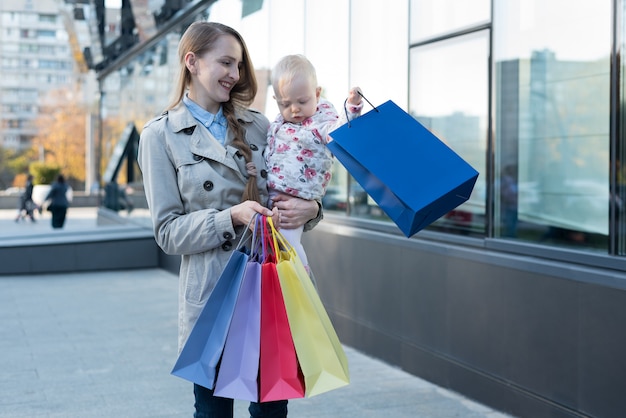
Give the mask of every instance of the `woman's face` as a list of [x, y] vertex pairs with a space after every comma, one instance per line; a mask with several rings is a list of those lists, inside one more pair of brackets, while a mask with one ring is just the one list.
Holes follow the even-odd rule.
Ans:
[[213, 48], [199, 57], [190, 51], [185, 57], [185, 63], [191, 74], [191, 84], [189, 88], [189, 98], [211, 113], [217, 113], [222, 103], [229, 100], [231, 90], [239, 80], [242, 63], [242, 47], [236, 38], [230, 35], [222, 35], [217, 40]]

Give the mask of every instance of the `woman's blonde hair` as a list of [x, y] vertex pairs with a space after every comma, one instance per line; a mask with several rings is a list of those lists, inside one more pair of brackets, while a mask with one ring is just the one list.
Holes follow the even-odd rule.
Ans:
[[298, 54], [284, 56], [284, 57], [279, 60], [272, 70], [271, 75], [271, 81], [275, 94], [278, 95], [279, 93], [278, 89], [283, 85], [290, 83], [296, 76], [305, 76], [313, 86], [317, 88], [317, 79], [315, 67], [313, 65], [304, 55]]
[[[191, 24], [183, 34], [179, 43], [178, 49], [180, 69], [176, 88], [173, 99], [167, 109], [172, 109], [182, 100], [191, 82], [191, 73], [185, 64], [185, 57], [187, 53], [192, 52], [198, 57], [215, 47], [216, 40], [223, 36], [232, 36], [241, 44], [242, 54], [242, 61], [239, 73], [240, 78], [236, 85], [231, 89], [229, 101], [222, 103], [223, 113], [227, 120], [229, 128], [234, 134], [233, 146], [237, 147], [244, 156], [247, 163], [252, 161], [252, 152], [245, 139], [245, 132], [236, 115], [236, 108], [245, 108], [253, 102], [258, 88], [254, 69], [245, 42], [239, 33], [231, 27], [215, 22], [198, 21]], [[241, 201], [254, 200], [262, 204], [256, 181], [256, 176], [250, 175]]]

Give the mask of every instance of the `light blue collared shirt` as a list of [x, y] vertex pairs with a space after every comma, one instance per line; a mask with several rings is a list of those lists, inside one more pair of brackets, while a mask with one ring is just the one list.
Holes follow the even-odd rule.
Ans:
[[212, 135], [224, 146], [228, 125], [221, 106], [216, 114], [212, 114], [190, 99], [186, 94], [183, 98], [183, 102], [186, 106], [194, 118], [207, 128]]

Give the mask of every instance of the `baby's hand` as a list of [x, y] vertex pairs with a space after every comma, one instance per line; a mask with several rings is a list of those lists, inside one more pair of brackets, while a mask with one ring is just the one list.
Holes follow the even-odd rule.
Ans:
[[357, 106], [361, 104], [361, 97], [360, 92], [361, 94], [361, 89], [358, 87], [354, 87], [349, 91], [348, 98], [348, 103], [354, 106]]

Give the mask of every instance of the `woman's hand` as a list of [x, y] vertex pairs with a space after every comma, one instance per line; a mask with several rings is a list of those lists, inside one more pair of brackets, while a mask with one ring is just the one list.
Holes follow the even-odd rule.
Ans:
[[[273, 211], [263, 206], [257, 202], [248, 200], [236, 205], [231, 208], [231, 218], [234, 226], [243, 225], [248, 225], [256, 214], [259, 214], [270, 217], [274, 215]], [[279, 222], [277, 214], [273, 221], [275, 222]], [[254, 225], [250, 226], [254, 228]]]
[[[317, 202], [313, 200], [307, 200], [281, 193], [273, 197], [273, 207], [278, 209], [280, 214], [280, 222], [279, 227], [287, 229], [295, 229], [301, 227], [310, 220], [316, 218], [319, 210], [319, 207]], [[276, 221], [276, 217], [272, 220]]]

